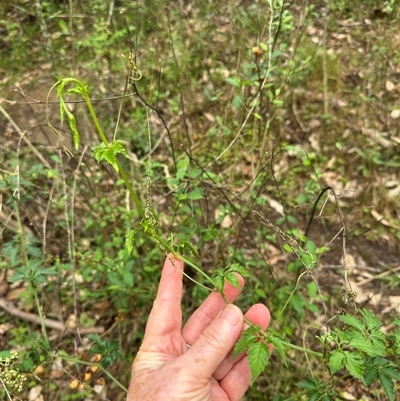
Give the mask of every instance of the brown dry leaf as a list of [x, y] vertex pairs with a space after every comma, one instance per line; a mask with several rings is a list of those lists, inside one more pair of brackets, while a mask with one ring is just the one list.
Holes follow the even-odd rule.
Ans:
[[343, 187], [343, 182], [342, 184], [340, 175], [332, 171], [328, 171], [324, 173], [322, 178], [327, 184], [329, 186], [333, 187], [337, 191], [341, 190]]
[[72, 328], [72, 329], [77, 327], [77, 318], [75, 314], [70, 314], [66, 322], [67, 327]]
[[55, 369], [50, 372], [49, 378], [52, 379], [57, 379], [61, 378], [64, 374], [64, 370], [62, 369]]
[[376, 210], [372, 209], [371, 211], [371, 215], [378, 221], [382, 224], [386, 226], [391, 226], [389, 222], [379, 213]]
[[391, 111], [390, 116], [392, 119], [396, 119], [400, 118], [400, 109], [395, 109]]
[[0, 335], [4, 335], [6, 333], [11, 329], [14, 328], [14, 324], [13, 326], [12, 324], [8, 322], [6, 323], [0, 324]]
[[205, 118], [209, 121], [213, 123], [216, 121], [215, 117], [211, 114], [207, 112], [205, 112], [203, 113]]
[[[346, 255], [346, 264], [349, 272], [351, 272], [354, 268], [357, 265], [356, 260], [354, 256], [348, 253]], [[343, 261], [343, 256], [341, 259], [341, 262], [344, 266]]]
[[18, 299], [19, 299], [20, 294], [26, 290], [26, 288], [22, 287], [20, 288], [16, 288], [11, 290], [7, 293], [6, 298], [8, 301], [12, 301]]
[[358, 196], [363, 190], [362, 186], [361, 186], [357, 180], [352, 180], [347, 183], [343, 189], [342, 197], [352, 199], [358, 197]]
[[368, 294], [370, 299], [369, 301], [372, 306], [377, 308], [381, 308], [383, 297], [381, 293], [377, 293], [369, 292]]
[[398, 313], [400, 313], [400, 296], [389, 296], [389, 300], [391, 307], [391, 309], [393, 309]]
[[104, 378], [100, 377], [97, 381], [95, 385], [93, 387], [93, 391], [98, 394], [106, 398], [107, 393], [107, 389], [106, 384]]
[[278, 213], [283, 216], [284, 214], [284, 207], [277, 201], [273, 199], [270, 199], [269, 202], [269, 206], [273, 209]]
[[386, 90], [389, 91], [389, 92], [394, 90], [395, 89], [395, 85], [390, 81], [388, 81], [390, 80], [386, 81]]
[[355, 301], [355, 302], [359, 304], [363, 304], [369, 300], [370, 298], [370, 294], [366, 293], [354, 280], [350, 279], [349, 278], [349, 283], [352, 291], [356, 294]]
[[28, 401], [41, 401], [43, 400], [43, 396], [41, 394], [42, 390], [42, 386], [40, 385], [39, 385], [32, 387], [29, 392]]
[[233, 224], [233, 221], [230, 215], [226, 215], [223, 219], [221, 223], [221, 227], [225, 229], [231, 228]]
[[45, 370], [43, 366], [44, 365], [38, 365], [34, 370], [34, 374], [36, 375], [40, 375], [44, 373], [45, 371]]
[[319, 134], [317, 133], [313, 133], [315, 134], [310, 135], [308, 139], [309, 139], [311, 147], [316, 151], [319, 152], [320, 150], [319, 138]]
[[350, 393], [346, 391], [345, 390], [342, 394], [341, 392], [341, 398], [345, 399], [343, 400], [351, 401], [355, 401], [358, 399], [355, 396]]

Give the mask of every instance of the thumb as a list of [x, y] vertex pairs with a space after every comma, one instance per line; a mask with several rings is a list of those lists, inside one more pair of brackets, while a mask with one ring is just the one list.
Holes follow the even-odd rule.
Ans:
[[231, 350], [241, 334], [243, 327], [243, 315], [240, 309], [236, 306], [232, 304], [228, 304], [199, 337], [184, 355], [188, 365], [192, 370], [198, 379], [204, 379], [208, 380], [219, 365]]

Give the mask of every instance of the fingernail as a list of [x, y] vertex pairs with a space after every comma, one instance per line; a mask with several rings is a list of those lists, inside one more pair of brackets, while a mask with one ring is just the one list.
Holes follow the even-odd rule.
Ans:
[[222, 312], [220, 317], [228, 321], [232, 326], [236, 325], [239, 321], [240, 320], [240, 316], [239, 311], [237, 307], [231, 304], [228, 304]]

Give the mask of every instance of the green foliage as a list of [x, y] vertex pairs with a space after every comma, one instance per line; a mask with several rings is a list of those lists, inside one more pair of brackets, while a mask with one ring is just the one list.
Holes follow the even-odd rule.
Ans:
[[[4, 204], [1, 272], [18, 292], [25, 308], [35, 302], [33, 313], [59, 319], [78, 310], [81, 327], [104, 324], [113, 336], [118, 332], [121, 350], [114, 340], [92, 335], [92, 352], [103, 354], [102, 367], [128, 381], [128, 360], [137, 348], [158, 281], [160, 260], [170, 251], [185, 262], [192, 283], [188, 283], [184, 303], [189, 311], [209, 293], [208, 285], [222, 292], [226, 281], [239, 288], [238, 274], [249, 279], [238, 302], [244, 310], [256, 301], [269, 304], [273, 328], [265, 332], [251, 324], [235, 347], [235, 353], [248, 352], [253, 382], [264, 370], [277, 379], [272, 387], [262, 374], [251, 390], [251, 399], [283, 399], [337, 400], [336, 386], [342, 388], [344, 371], [353, 386], [369, 386], [392, 401], [396, 395], [400, 349], [399, 321], [389, 313], [377, 317], [365, 309], [331, 319], [342, 307], [343, 288], [337, 250], [343, 228], [338, 225], [337, 206], [327, 197], [313, 212], [314, 222], [305, 235], [304, 227], [325, 179], [337, 189], [346, 222], [347, 240], [363, 235], [394, 244], [400, 237], [396, 218], [399, 159], [397, 122], [390, 112], [398, 108], [396, 70], [400, 57], [395, 41], [399, 8], [395, 0], [367, 0], [359, 4], [332, 0], [306, 5], [280, 0], [236, 4], [202, 1], [171, 7], [163, 1], [113, 2], [91, 0], [77, 13], [73, 2], [42, 2], [42, 21], [34, 2], [24, 2], [22, 9], [9, 0], [0, 6], [6, 16], [0, 22], [4, 83], [14, 91], [14, 82], [41, 84], [48, 68], [41, 60], [52, 60], [51, 70], [58, 76], [84, 76], [84, 80], [60, 78], [56, 84], [60, 121], [51, 114], [52, 99], [49, 94], [47, 108], [56, 137], [66, 134], [59, 123], [67, 122], [75, 150], [89, 144], [97, 164], [89, 156], [68, 151], [69, 161], [63, 153], [35, 143], [34, 134], [32, 111], [22, 117], [30, 123], [21, 130], [51, 166], [38, 163], [30, 148], [5, 124], [5, 148], [0, 189]], [[71, 363], [69, 333], [57, 340], [47, 339], [47, 327], [29, 335], [30, 324], [22, 322], [4, 335], [10, 347], [21, 349], [17, 370], [31, 373], [37, 365], [54, 360], [53, 349]], [[143, 76], [134, 89], [125, 86], [126, 60], [120, 55], [133, 51]], [[399, 281], [394, 272], [379, 277], [383, 292], [395, 289]], [[314, 337], [323, 324], [331, 329], [322, 339], [323, 352]], [[308, 354], [310, 371], [300, 370], [302, 354]], [[154, 110], [158, 109], [169, 125], [167, 135]], [[332, 376], [329, 380], [319, 374], [324, 363]], [[279, 357], [269, 365], [269, 345]], [[53, 303], [61, 303], [60, 316], [53, 316]], [[258, 392], [257, 388], [272, 389], [285, 395]], [[52, 55], [43, 49], [43, 43], [51, 43]], [[384, 217], [377, 225], [376, 211]], [[54, 390], [54, 383], [47, 383], [48, 392]], [[20, 123], [17, 112], [13, 120]], [[77, 355], [73, 363], [82, 362]]]
[[109, 144], [102, 143], [94, 148], [93, 152], [95, 159], [99, 162], [105, 160], [114, 168], [117, 173], [119, 172], [119, 165], [117, 161], [117, 154], [121, 154], [126, 157], [129, 157], [125, 149], [122, 144], [118, 139]]
[[9, 278], [9, 282], [22, 281], [26, 283], [31, 287], [36, 288], [48, 282], [48, 276], [56, 274], [55, 270], [50, 268], [43, 268], [41, 260], [32, 260], [31, 258], [26, 266], [19, 267], [14, 270], [14, 274]]
[[223, 269], [216, 269], [213, 276], [213, 280], [216, 286], [216, 289], [221, 292], [223, 289], [225, 282], [228, 282], [237, 288], [240, 288], [240, 286], [237, 275], [239, 274], [243, 277], [250, 277], [250, 274], [244, 267], [237, 263], [230, 265]]
[[103, 367], [106, 368], [112, 364], [116, 359], [121, 359], [122, 357], [118, 343], [115, 341], [101, 339], [99, 335], [95, 334], [90, 334], [87, 338], [94, 342], [94, 345], [90, 349], [90, 353], [101, 354], [102, 357], [100, 362]]
[[308, 397], [309, 401], [330, 401], [334, 398], [331, 397], [337, 396], [337, 393], [330, 388], [325, 382], [317, 380], [315, 377], [310, 379], [304, 380], [296, 384], [299, 387], [305, 390]]
[[349, 315], [339, 315], [338, 318], [347, 326], [346, 330], [341, 330], [337, 329], [325, 337], [325, 341], [329, 341], [335, 343], [337, 347], [330, 352], [328, 365], [331, 373], [335, 374], [338, 370], [347, 369], [350, 375], [360, 380], [367, 386], [369, 386], [378, 379], [390, 401], [395, 401], [395, 381], [400, 380], [399, 370], [391, 361], [386, 358], [390, 352], [390, 348], [388, 345], [388, 336], [381, 330], [382, 322], [370, 311], [366, 309], [360, 309], [360, 318]]
[[235, 346], [234, 352], [234, 356], [236, 356], [243, 352], [247, 351], [251, 372], [252, 382], [253, 384], [255, 380], [268, 364], [270, 355], [269, 349], [267, 345], [263, 340], [262, 335], [260, 338], [261, 327], [253, 325], [247, 329], [243, 332], [242, 336], [238, 341]]

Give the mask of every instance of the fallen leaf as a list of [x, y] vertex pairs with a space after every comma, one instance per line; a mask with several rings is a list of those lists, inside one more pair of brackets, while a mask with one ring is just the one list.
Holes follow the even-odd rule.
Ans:
[[272, 198], [269, 202], [269, 206], [272, 208], [281, 215], [283, 216], [284, 214], [284, 207], [277, 201], [273, 199]]
[[11, 329], [15, 327], [10, 323], [8, 322], [6, 323], [0, 324], [0, 335], [3, 335], [9, 331]]
[[389, 222], [385, 219], [384, 219], [383, 215], [382, 215], [375, 210], [373, 208], [371, 211], [371, 215], [382, 224], [386, 226], [391, 226]]
[[398, 119], [400, 116], [400, 109], [395, 109], [391, 111], [390, 116], [393, 119]]
[[43, 399], [44, 398], [39, 396], [41, 396], [42, 386], [38, 385], [36, 386], [31, 388], [29, 392], [28, 399], [28, 401], [38, 401]]
[[386, 90], [389, 91], [389, 92], [394, 90], [395, 86], [392, 82], [388, 80], [387, 82], [386, 80]]
[[231, 219], [230, 215], [226, 215], [223, 219], [221, 223], [221, 227], [226, 229], [232, 227], [233, 223], [232, 218]]

